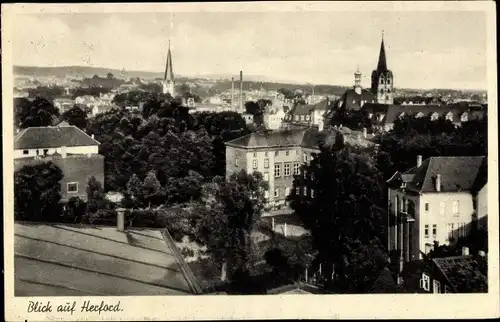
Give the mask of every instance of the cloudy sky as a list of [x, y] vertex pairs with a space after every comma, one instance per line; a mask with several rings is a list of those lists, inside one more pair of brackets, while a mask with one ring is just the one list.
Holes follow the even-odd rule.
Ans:
[[14, 64], [26, 66], [88, 66], [147, 71], [160, 71], [164, 68], [168, 39], [172, 42], [174, 73], [188, 76], [214, 74], [237, 75], [240, 69], [247, 74], [267, 76], [270, 80], [287, 80], [305, 83], [349, 85], [353, 83], [353, 73], [358, 65], [363, 75], [363, 85], [368, 86], [371, 71], [376, 67], [380, 46], [381, 34], [383, 29], [389, 68], [395, 73], [395, 86], [410, 88], [449, 88], [482, 89], [487, 87], [486, 63], [487, 41], [485, 13], [477, 11], [337, 12], [263, 12], [255, 13], [177, 12], [172, 19], [170, 13], [132, 13], [30, 14], [19, 15], [14, 21], [13, 52]]

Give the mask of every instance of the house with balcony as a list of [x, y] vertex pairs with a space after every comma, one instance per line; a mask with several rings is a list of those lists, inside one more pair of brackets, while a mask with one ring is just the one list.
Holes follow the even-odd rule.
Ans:
[[461, 237], [465, 237], [474, 229], [486, 227], [487, 221], [487, 158], [483, 156], [437, 157], [432, 157], [422, 160], [422, 156], [417, 156], [415, 167], [403, 172], [397, 172], [387, 181], [388, 189], [387, 247], [389, 251], [397, 254], [401, 263], [422, 259], [423, 254], [427, 254], [432, 250], [434, 242], [444, 245], [452, 245]]

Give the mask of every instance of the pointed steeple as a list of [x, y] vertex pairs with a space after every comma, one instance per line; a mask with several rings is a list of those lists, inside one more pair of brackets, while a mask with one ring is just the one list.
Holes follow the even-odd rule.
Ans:
[[384, 37], [384, 33], [382, 30], [382, 38], [380, 50], [378, 63], [377, 68], [378, 71], [387, 71], [387, 66], [385, 50], [384, 42], [383, 35]]
[[164, 82], [167, 81], [174, 81], [174, 77], [172, 65], [172, 61], [170, 45], [170, 41], [169, 39], [168, 51], [166, 65], [165, 73], [164, 78]]

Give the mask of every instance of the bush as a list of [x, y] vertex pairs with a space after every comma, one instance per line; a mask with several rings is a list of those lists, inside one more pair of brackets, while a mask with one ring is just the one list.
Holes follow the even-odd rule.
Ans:
[[194, 255], [195, 255], [193, 250], [188, 247], [182, 247], [180, 250], [181, 253], [184, 258], [189, 257], [194, 257]]

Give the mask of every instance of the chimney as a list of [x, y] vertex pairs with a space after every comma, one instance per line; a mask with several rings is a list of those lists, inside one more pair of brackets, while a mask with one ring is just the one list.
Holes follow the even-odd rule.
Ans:
[[121, 232], [124, 232], [125, 230], [125, 222], [124, 215], [125, 209], [123, 208], [118, 208], [117, 211], [117, 230]]
[[232, 77], [231, 90], [231, 107], [233, 110], [234, 106], [234, 77]]
[[239, 105], [240, 110], [243, 110], [243, 73], [244, 72], [240, 71], [240, 95], [239, 99], [240, 107]]
[[93, 133], [91, 136], [92, 139], [95, 139], [95, 137]]
[[469, 248], [467, 247], [462, 247], [462, 256], [469, 256]]
[[420, 167], [422, 164], [422, 155], [418, 155], [417, 158], [417, 167]]
[[66, 158], [67, 156], [66, 148], [67, 148], [66, 146], [62, 146], [61, 149], [61, 154], [63, 158]]
[[365, 138], [367, 138], [367, 129], [365, 128], [363, 128], [363, 138], [367, 139]]
[[441, 175], [439, 174], [437, 174], [435, 180], [435, 188], [438, 193], [441, 189]]

